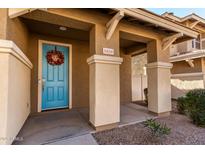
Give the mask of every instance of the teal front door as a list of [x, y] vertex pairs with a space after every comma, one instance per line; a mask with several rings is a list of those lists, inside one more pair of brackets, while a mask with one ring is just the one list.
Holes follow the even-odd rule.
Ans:
[[68, 83], [69, 79], [68, 72], [70, 71], [68, 70], [69, 60], [68, 62], [69, 49], [68, 47], [52, 45], [50, 44], [43, 44], [42, 47], [42, 64], [43, 62], [42, 69], [42, 110], [47, 110], [51, 109], [64, 108], [68, 107], [69, 103], [68, 101], [69, 99]]

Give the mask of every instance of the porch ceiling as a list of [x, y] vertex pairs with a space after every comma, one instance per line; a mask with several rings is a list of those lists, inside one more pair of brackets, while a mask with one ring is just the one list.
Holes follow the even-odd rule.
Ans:
[[26, 14], [20, 17], [22, 17], [28, 19], [35, 20], [41, 22], [49, 23], [52, 24], [60, 26], [64, 26], [76, 29], [87, 31], [89, 31], [93, 25], [89, 23], [83, 22], [78, 20], [74, 20], [72, 19], [67, 17], [61, 16], [55, 14], [40, 10], [36, 10], [31, 13]]
[[143, 44], [144, 43], [136, 42], [134, 41], [121, 38], [120, 41], [120, 47], [124, 48], [128, 48], [132, 46], [139, 46]]
[[51, 35], [59, 37], [74, 39], [79, 40], [88, 41], [89, 39], [89, 31], [82, 30], [69, 27], [67, 27], [67, 30], [63, 31], [59, 29], [61, 27], [58, 25], [49, 23], [40, 21], [38, 21], [30, 19], [22, 18], [22, 20], [26, 25], [31, 32], [38, 33], [46, 35]]
[[148, 51], [144, 50], [146, 47], [148, 42], [152, 40], [144, 37], [131, 34], [130, 33], [120, 32], [120, 47], [126, 49], [124, 50], [125, 54], [129, 54], [133, 56], [133, 55], [140, 54], [147, 52]]
[[146, 43], [138, 42], [131, 40], [120, 38], [120, 47], [124, 49], [125, 50], [123, 50], [125, 54], [128, 54], [132, 56], [135, 55], [141, 54], [147, 52], [146, 50], [141, 50], [145, 48], [146, 48]]

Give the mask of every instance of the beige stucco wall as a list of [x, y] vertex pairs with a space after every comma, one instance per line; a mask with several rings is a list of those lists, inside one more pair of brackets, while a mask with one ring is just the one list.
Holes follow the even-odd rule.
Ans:
[[[91, 106], [90, 111], [95, 111], [94, 113], [95, 115], [95, 119], [90, 119], [93, 124], [97, 127], [98, 126], [110, 124], [116, 122], [116, 123], [120, 121], [119, 112], [120, 107], [118, 102], [120, 101], [119, 98], [119, 66], [114, 64], [115, 65], [111, 65], [100, 63], [94, 66], [98, 68], [97, 69], [92, 71], [96, 71], [94, 77], [95, 75], [95, 80], [97, 80], [95, 87], [96, 89], [95, 93], [96, 95], [96, 103], [93, 107], [96, 109], [92, 109], [92, 103]], [[115, 97], [110, 96], [115, 93]], [[89, 116], [92, 117], [94, 116]]]
[[194, 59], [194, 66], [193, 68], [189, 66], [187, 62], [183, 61], [175, 62], [173, 63], [173, 67], [171, 70], [172, 74], [171, 83], [171, 97], [174, 99], [176, 99], [181, 96], [184, 96], [188, 91], [193, 89], [204, 88], [204, 82], [205, 84], [204, 75], [201, 73], [205, 72], [203, 60], [202, 58], [196, 58], [198, 59]]
[[170, 70], [172, 66], [172, 65], [169, 61], [170, 54], [169, 49], [162, 51], [162, 42], [158, 40], [150, 42], [147, 45], [147, 73], [148, 93], [148, 110], [155, 113], [160, 114], [168, 114], [171, 110], [171, 93], [170, 74]]
[[5, 144], [6, 142], [7, 141], [3, 139], [6, 138], [7, 130], [7, 112], [8, 106], [7, 108], [8, 96], [8, 84], [9, 76], [8, 78], [9, 72], [9, 54], [0, 54], [0, 68], [4, 68], [5, 69], [1, 69], [0, 74], [0, 106], [0, 122], [1, 120], [0, 135], [1, 139], [0, 140], [0, 144]]
[[37, 112], [38, 87], [38, 41], [39, 39], [44, 40], [58, 42], [63, 43], [67, 43], [72, 45], [72, 106], [75, 107], [88, 107], [89, 101], [89, 67], [86, 61], [86, 60], [89, 56], [89, 42], [87, 41], [81, 41], [68, 39], [45, 35], [36, 34], [32, 33], [30, 36], [29, 43], [28, 56], [34, 66], [32, 70], [31, 77], [31, 99], [32, 97], [31, 110], [33, 112]]
[[7, 128], [7, 136], [9, 137], [13, 137], [17, 135], [17, 134], [20, 130], [28, 116], [30, 112], [30, 79], [31, 73], [30, 69], [21, 62], [16, 58], [14, 56], [10, 56], [9, 63], [9, 89], [8, 108], [7, 112], [8, 110], [7, 123], [8, 121]]
[[0, 27], [0, 39], [5, 39], [6, 37], [6, 33], [7, 19], [7, 9], [0, 9], [0, 24], [1, 22]]
[[157, 61], [164, 62], [169, 62], [170, 53], [169, 48], [165, 51], [162, 52], [162, 41], [160, 40], [155, 40], [153, 41], [149, 41], [151, 42], [147, 43], [147, 63], [152, 63]]
[[[0, 144], [11, 144], [14, 139], [23, 125], [28, 116], [30, 112], [30, 68], [21, 61], [23, 60], [17, 59], [14, 55], [7, 53], [1, 53], [0, 51], [0, 68], [4, 68], [5, 69], [1, 69], [0, 74], [0, 108], [0, 119], [1, 123], [0, 132]], [[9, 49], [3, 49], [6, 51]]]
[[21, 18], [16, 18], [12, 19], [8, 18], [7, 21], [7, 35], [6, 39], [9, 40], [10, 40], [14, 41], [19, 48], [26, 54], [27, 54], [28, 50], [28, 41], [29, 33], [27, 29], [25, 24], [19, 19]]
[[171, 93], [170, 74], [170, 69], [171, 65], [168, 63], [160, 64], [160, 62], [155, 62], [157, 63], [150, 63], [147, 65], [148, 83], [148, 109], [153, 112], [158, 113], [165, 113], [171, 111]]
[[[94, 9], [57, 9], [53, 8], [55, 9], [48, 9], [47, 13], [51, 13], [54, 15], [52, 16], [47, 16], [49, 15], [42, 16], [42, 12], [41, 14], [40, 11], [34, 11], [30, 14], [27, 15], [28, 18], [33, 18], [42, 21], [44, 20], [52, 23], [57, 22], [65, 26], [69, 27], [68, 23], [64, 22], [60, 19], [55, 19], [55, 15], [63, 16], [68, 18], [68, 20], [72, 19], [83, 22], [82, 25], [86, 24], [93, 25], [92, 29], [91, 40], [96, 40], [96, 43], [91, 45], [90, 44], [91, 53], [102, 54], [102, 48], [104, 47], [113, 48], [115, 51], [114, 55], [119, 57], [119, 32], [125, 32], [134, 35], [138, 36], [138, 38], [142, 37], [142, 39], [146, 38], [151, 39], [161, 39], [165, 36], [163, 35], [151, 30], [144, 26], [140, 25], [137, 26], [133, 24], [123, 20], [120, 21], [112, 36], [110, 40], [106, 40], [105, 35], [107, 30], [106, 26], [105, 26], [108, 21], [110, 21], [114, 15], [107, 15], [98, 11]], [[95, 42], [93, 41], [90, 43]]]
[[123, 103], [130, 103], [132, 101], [131, 86], [131, 56], [129, 55], [124, 54], [123, 49], [121, 49], [120, 53], [120, 57], [123, 58], [123, 62], [120, 66], [120, 102]]
[[25, 24], [22, 22], [20, 18], [16, 18], [12, 19], [8, 17], [8, 9], [0, 9], [0, 37], [1, 39], [5, 39], [14, 41], [19, 48], [25, 53], [27, 52], [28, 42], [28, 37], [29, 33], [27, 29]]
[[98, 131], [99, 127], [116, 123], [118, 123], [120, 120], [120, 69], [119, 65], [122, 61], [122, 58], [118, 57], [114, 57], [99, 55], [94, 55], [87, 60], [88, 63], [90, 68], [89, 70], [90, 74], [90, 110], [89, 115], [90, 113], [90, 119], [89, 119], [92, 124]]
[[204, 88], [204, 84], [205, 82], [203, 72], [205, 72], [205, 66], [203, 58], [196, 58], [198, 59], [194, 59], [194, 68], [190, 67], [185, 61], [175, 62], [173, 64], [173, 68], [171, 69], [172, 75], [171, 82], [171, 86], [172, 98], [176, 99], [181, 96], [184, 96], [188, 91], [193, 89]]
[[177, 99], [179, 97], [183, 96], [190, 90], [195, 89], [204, 88], [204, 82], [203, 75], [199, 75], [195, 76], [191, 75], [189, 76], [173, 77], [171, 79], [171, 94], [172, 98]]
[[171, 69], [171, 73], [173, 74], [188, 73], [200, 72], [202, 71], [202, 67], [201, 58], [197, 58], [199, 59], [194, 59], [194, 68], [190, 67], [187, 62], [183, 61], [175, 62], [173, 64], [173, 68]]
[[[193, 89], [204, 88], [204, 82], [205, 84], [204, 76], [202, 73], [204, 72], [203, 65], [203, 60], [200, 58], [194, 60], [195, 67], [193, 68], [189, 67], [187, 63], [183, 61], [175, 63], [174, 64], [172, 70], [171, 86], [171, 95], [173, 99], [176, 99], [181, 96], [184, 96], [188, 91]], [[174, 72], [173, 70], [174, 68]]]

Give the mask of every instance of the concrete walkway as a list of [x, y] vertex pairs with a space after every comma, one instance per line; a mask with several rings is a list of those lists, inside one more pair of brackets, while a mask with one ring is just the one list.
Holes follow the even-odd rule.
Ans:
[[79, 136], [90, 133], [90, 132], [94, 131], [90, 126], [87, 121], [88, 121], [86, 114], [85, 116], [86, 110], [87, 109], [83, 109], [80, 111], [76, 109], [72, 109], [74, 110], [53, 112], [53, 111], [45, 113], [40, 114], [36, 116], [30, 116], [27, 120], [23, 127], [18, 135], [19, 137], [23, 137], [23, 139], [24, 140], [15, 142], [13, 144], [47, 144], [52, 143], [56, 141], [62, 140], [73, 137]]
[[79, 136], [75, 137], [71, 138], [73, 137], [66, 139], [61, 140], [54, 142], [48, 144], [50, 145], [97, 145], [97, 143], [93, 136], [89, 133], [89, 134]]
[[[47, 112], [34, 116], [30, 116], [27, 120], [20, 132], [19, 131], [18, 137], [23, 137], [23, 141], [16, 141], [12, 144], [39, 144], [45, 144], [68, 145], [86, 145], [90, 144], [93, 145], [97, 144], [91, 133], [95, 132], [88, 123], [89, 119], [89, 113], [87, 108], [82, 108], [80, 109], [75, 109], [64, 111]], [[143, 121], [149, 118], [152, 118], [153, 116], [149, 114], [146, 107], [130, 103], [121, 105], [120, 114], [120, 120], [119, 127]]]
[[148, 107], [140, 106], [142, 105], [138, 105], [131, 103], [127, 103], [129, 104], [125, 104], [121, 105], [120, 112], [120, 120], [119, 127], [121, 127], [127, 125], [138, 123], [154, 117], [152, 114], [150, 114], [147, 108]]

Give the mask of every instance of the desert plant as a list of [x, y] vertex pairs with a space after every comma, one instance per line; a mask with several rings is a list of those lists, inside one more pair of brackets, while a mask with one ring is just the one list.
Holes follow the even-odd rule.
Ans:
[[188, 109], [189, 113], [189, 115], [191, 118], [194, 124], [198, 125], [199, 126], [205, 127], [205, 89], [195, 89], [197, 90], [193, 90], [187, 93], [187, 97], [192, 100], [192, 102], [189, 107]]
[[190, 101], [186, 99], [188, 98], [184, 97], [179, 97], [177, 100], [177, 109], [180, 114], [188, 114], [188, 108]]
[[178, 106], [179, 112], [184, 113], [190, 117], [192, 119], [193, 123], [199, 126], [205, 127], [205, 89], [196, 89], [188, 92], [185, 97], [181, 98], [178, 99]]
[[152, 135], [156, 137], [160, 137], [160, 138], [166, 135], [169, 135], [171, 131], [171, 128], [168, 128], [165, 123], [163, 124], [162, 124], [158, 122], [153, 119], [149, 119], [145, 121], [144, 124], [145, 127], [149, 128], [150, 132], [151, 130]]
[[143, 100], [147, 103], [145, 104], [148, 104], [148, 88], [145, 88], [144, 90], [145, 100]]

